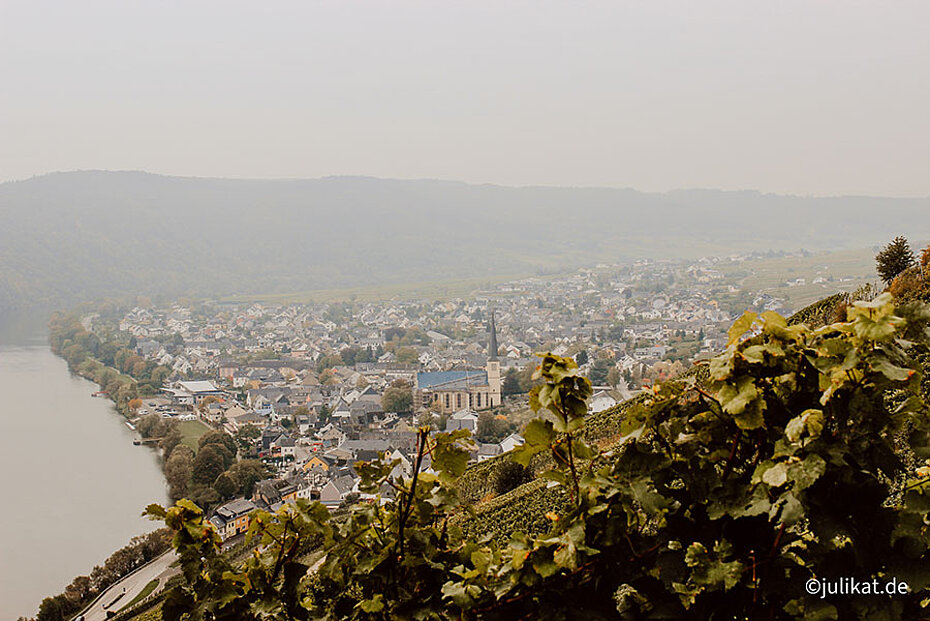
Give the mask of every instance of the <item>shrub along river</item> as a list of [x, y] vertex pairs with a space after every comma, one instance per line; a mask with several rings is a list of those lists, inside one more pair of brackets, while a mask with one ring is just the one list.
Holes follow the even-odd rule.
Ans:
[[154, 450], [132, 445], [132, 433], [108, 399], [90, 397], [98, 386], [70, 373], [65, 362], [50, 351], [42, 322], [0, 316], [0, 488], [3, 500], [0, 509], [0, 619], [34, 615], [42, 598], [59, 593], [76, 576], [86, 574], [134, 536], [154, 529], [155, 524], [139, 517], [146, 504], [167, 502], [166, 485]]

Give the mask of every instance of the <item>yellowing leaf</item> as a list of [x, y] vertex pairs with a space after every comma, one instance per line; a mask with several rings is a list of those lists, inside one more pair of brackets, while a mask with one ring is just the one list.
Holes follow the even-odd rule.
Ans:
[[728, 331], [728, 340], [727, 345], [728, 347], [739, 340], [742, 335], [751, 329], [752, 326], [758, 317], [756, 313], [747, 310], [731, 327]]

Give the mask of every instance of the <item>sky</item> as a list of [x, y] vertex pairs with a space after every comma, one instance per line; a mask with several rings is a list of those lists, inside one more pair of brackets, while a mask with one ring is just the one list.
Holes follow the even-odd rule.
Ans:
[[252, 178], [311, 178], [334, 175], [448, 179], [508, 185], [609, 186], [659, 192], [680, 188], [748, 189], [802, 195], [864, 194], [890, 196], [930, 196], [930, 3], [922, 1], [628, 1], [592, 2], [506, 1], [255, 1], [0, 0], [0, 182], [57, 171], [86, 169], [141, 170], [171, 175]]

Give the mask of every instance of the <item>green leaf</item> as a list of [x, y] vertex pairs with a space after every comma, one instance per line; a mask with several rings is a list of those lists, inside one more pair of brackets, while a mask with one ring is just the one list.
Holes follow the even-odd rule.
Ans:
[[714, 357], [710, 361], [709, 368], [711, 377], [717, 380], [723, 380], [730, 376], [734, 369], [734, 353], [731, 351], [727, 351]]
[[755, 385], [753, 378], [748, 376], [742, 376], [736, 381], [735, 385], [731, 383], [724, 385], [719, 392], [718, 396], [723, 406], [724, 411], [733, 414], [739, 414], [759, 395]]
[[771, 514], [778, 512], [778, 519], [786, 524], [793, 525], [804, 516], [805, 508], [793, 493], [788, 493], [773, 506], [769, 517], [775, 517]]
[[875, 357], [870, 361], [870, 365], [873, 370], [879, 372], [892, 381], [906, 381], [916, 373], [911, 369], [896, 366], [884, 357]]
[[464, 448], [459, 446], [450, 438], [443, 438], [441, 434], [437, 434], [435, 446], [432, 453], [432, 468], [439, 472], [442, 482], [450, 482], [461, 476], [467, 467], [471, 454]]
[[571, 544], [564, 544], [558, 548], [554, 554], [553, 559], [554, 563], [560, 567], [573, 570], [577, 567], [576, 548]]
[[741, 355], [750, 363], [760, 363], [764, 362], [764, 355], [768, 349], [763, 345], [753, 345], [741, 351]]
[[555, 436], [555, 432], [551, 421], [537, 418], [529, 422], [525, 428], [523, 436], [526, 444], [533, 446], [545, 447], [548, 448], [552, 443]]
[[640, 505], [647, 514], [653, 514], [666, 509], [671, 505], [670, 501], [657, 492], [651, 480], [647, 477], [643, 477], [633, 482], [631, 488], [632, 496]]
[[537, 556], [532, 563], [533, 568], [540, 577], [547, 578], [559, 571], [559, 566], [553, 559], [546, 556]]
[[143, 512], [142, 515], [153, 520], [164, 520], [168, 514], [165, 508], [158, 504], [152, 503], [154, 504], [149, 504]]
[[758, 429], [764, 425], [763, 409], [764, 401], [754, 401], [754, 402], [742, 412], [734, 416], [734, 420], [739, 428], [746, 430]]
[[491, 552], [485, 549], [478, 549], [471, 553], [470, 559], [474, 567], [483, 573], [486, 571], [493, 558]]
[[551, 469], [539, 474], [539, 478], [550, 480], [554, 481], [563, 485], [567, 483], [567, 476], [565, 472], [559, 470]]
[[820, 478], [826, 471], [826, 462], [820, 455], [814, 454], [809, 454], [803, 461], [796, 463], [790, 464], [788, 471], [790, 479], [794, 482], [794, 489], [801, 490], [808, 488]]
[[738, 341], [742, 335], [751, 329], [754, 323], [758, 318], [757, 314], [747, 310], [731, 327], [728, 331], [728, 340], [727, 345], [728, 347]]

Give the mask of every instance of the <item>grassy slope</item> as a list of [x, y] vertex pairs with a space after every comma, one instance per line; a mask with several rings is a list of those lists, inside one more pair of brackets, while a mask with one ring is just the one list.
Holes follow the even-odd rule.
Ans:
[[190, 420], [188, 421], [179, 421], [178, 425], [183, 437], [182, 444], [188, 446], [196, 453], [198, 446], [198, 442], [201, 437], [211, 430], [209, 427], [199, 420]]

